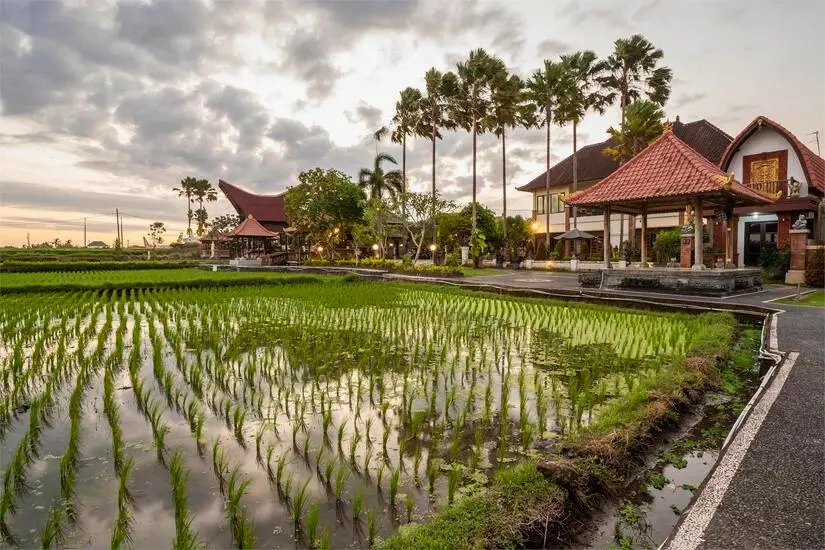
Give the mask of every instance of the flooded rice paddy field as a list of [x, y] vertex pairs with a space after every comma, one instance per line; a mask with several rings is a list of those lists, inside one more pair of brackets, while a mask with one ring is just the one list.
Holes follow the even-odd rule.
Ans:
[[421, 521], [465, 494], [480, 489], [497, 468], [537, 454], [551, 442], [598, 419], [600, 408], [684, 357], [702, 318], [553, 303], [407, 285], [342, 282], [228, 289], [66, 293], [18, 295], [0, 297], [0, 399], [1, 545], [18, 546], [207, 547], [364, 547], [410, 521]]

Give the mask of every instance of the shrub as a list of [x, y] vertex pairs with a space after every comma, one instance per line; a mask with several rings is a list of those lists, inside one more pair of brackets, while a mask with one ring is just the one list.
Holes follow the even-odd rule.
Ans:
[[554, 249], [550, 256], [550, 259], [556, 261], [562, 260], [564, 256], [564, 244], [561, 240], [557, 240]]
[[544, 240], [540, 240], [537, 249], [535, 260], [540, 261], [546, 261], [548, 258], [548, 252], [546, 244]]
[[805, 274], [805, 284], [817, 287], [825, 287], [825, 248], [820, 248], [807, 251]]
[[412, 267], [412, 257], [410, 253], [405, 253], [402, 257], [402, 264], [405, 268], [410, 267]]
[[760, 258], [760, 264], [768, 280], [783, 279], [790, 266], [790, 247], [784, 247], [778, 248], [770, 247], [766, 247], [761, 249]]
[[671, 258], [680, 256], [681, 242], [681, 227], [661, 231], [657, 233], [652, 248], [656, 265], [667, 265]]
[[460, 267], [461, 263], [461, 257], [460, 253], [451, 253], [446, 256], [445, 263], [445, 267]]

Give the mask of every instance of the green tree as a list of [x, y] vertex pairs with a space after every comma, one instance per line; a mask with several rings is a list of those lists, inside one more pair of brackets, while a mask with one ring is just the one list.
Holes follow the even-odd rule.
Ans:
[[194, 213], [195, 220], [197, 225], [196, 233], [199, 237], [206, 233], [208, 226], [208, 215], [203, 202], [213, 202], [217, 201], [217, 191], [211, 183], [205, 179], [200, 179], [195, 181], [192, 190], [192, 199], [198, 203], [198, 208]]
[[[503, 210], [501, 227], [503, 239], [506, 243], [508, 226], [507, 222], [506, 165], [506, 132], [508, 128], [531, 125], [532, 113], [524, 91], [524, 85], [521, 79], [516, 75], [509, 74], [504, 64], [495, 64], [491, 77], [490, 109], [484, 123], [501, 141], [502, 151], [502, 188]], [[505, 260], [509, 261], [509, 247], [505, 252]]]
[[233, 229], [241, 223], [241, 217], [235, 214], [225, 214], [213, 218], [209, 225], [212, 229], [220, 233], [225, 233]]
[[[425, 75], [425, 85], [426, 95], [421, 100], [421, 113], [417, 130], [418, 135], [431, 140], [432, 172], [431, 193], [434, 205], [437, 191], [436, 178], [436, 141], [442, 138], [441, 129], [454, 129], [455, 125], [448, 115], [448, 99], [454, 95], [456, 88], [456, 76], [452, 73], [442, 73], [433, 67]], [[433, 223], [435, 224], [436, 217], [433, 213]], [[433, 230], [435, 234], [436, 229], [434, 224]]]
[[[562, 63], [567, 76], [564, 80], [565, 85], [561, 94], [560, 103], [561, 121], [573, 123], [573, 173], [572, 192], [576, 192], [578, 188], [577, 149], [577, 127], [588, 111], [592, 110], [603, 114], [610, 102], [610, 97], [600, 89], [599, 84], [606, 67], [606, 63], [599, 60], [594, 52], [588, 50], [562, 56]], [[577, 209], [573, 207], [573, 227], [577, 227]]]
[[156, 221], [149, 225], [150, 235], [153, 242], [153, 246], [163, 243], [163, 235], [166, 231], [165, 224], [159, 221]]
[[382, 198], [385, 191], [391, 199], [403, 192], [403, 177], [401, 172], [397, 170], [385, 171], [381, 163], [388, 162], [397, 166], [397, 161], [390, 155], [386, 153], [378, 153], [374, 160], [374, 165], [372, 169], [362, 168], [359, 173], [359, 184], [368, 194], [372, 198]]
[[[352, 234], [356, 238], [357, 244], [370, 247], [374, 244], [378, 244], [380, 257], [384, 258], [386, 254], [387, 241], [389, 234], [391, 224], [395, 219], [392, 213], [392, 206], [387, 200], [379, 198], [371, 198], [366, 202], [363, 215], [363, 225], [368, 231], [359, 230], [358, 235]], [[368, 239], [372, 239], [367, 242], [360, 242]]]
[[193, 199], [199, 180], [193, 177], [187, 177], [180, 181], [180, 186], [172, 189], [177, 192], [179, 197], [184, 197], [187, 201], [187, 218], [188, 222], [187, 231], [188, 236], [191, 237], [192, 233], [191, 225], [194, 214], [192, 207]]
[[412, 87], [408, 87], [401, 91], [399, 100], [396, 102], [394, 115], [392, 121], [394, 128], [391, 135], [391, 141], [402, 145], [402, 193], [408, 190], [406, 174], [406, 149], [407, 137], [416, 135], [416, 131], [421, 117], [421, 105], [422, 95], [420, 91]]
[[403, 203], [407, 205], [407, 213], [410, 222], [405, 228], [412, 243], [415, 248], [413, 263], [417, 262], [424, 243], [427, 229], [431, 224], [433, 217], [441, 213], [449, 211], [455, 208], [455, 202], [442, 199], [437, 193], [434, 200], [432, 194], [424, 193], [407, 192], [401, 197]]
[[667, 67], [658, 66], [663, 58], [663, 52], [641, 35], [636, 34], [628, 38], [618, 39], [614, 42], [614, 52], [606, 59], [605, 68], [607, 72], [600, 79], [601, 86], [609, 93], [608, 98], [611, 102], [618, 98], [621, 112], [621, 121], [624, 125], [627, 107], [634, 101], [645, 98], [660, 106], [664, 106], [670, 94], [670, 85], [672, 78], [672, 71]]
[[497, 222], [500, 228], [497, 232], [502, 235], [502, 242], [506, 248], [514, 251], [526, 247], [531, 237], [530, 226], [530, 222], [521, 216], [516, 216], [507, 218], [507, 224], [508, 230], [506, 239], [503, 234], [503, 227], [504, 221], [503, 217], [497, 218]]
[[[535, 115], [534, 122], [538, 128], [544, 127], [546, 131], [546, 161], [545, 184], [545, 201], [549, 201], [550, 191], [550, 168], [551, 128], [552, 124], [563, 122], [559, 115], [558, 104], [567, 84], [565, 78], [569, 76], [563, 63], [544, 60], [542, 69], [534, 72], [527, 84], [526, 94], [533, 107]], [[545, 226], [547, 230], [545, 236], [546, 245], [550, 246], [550, 209], [546, 202], [545, 211]]]
[[472, 227], [476, 228], [477, 192], [477, 135], [486, 131], [483, 122], [489, 111], [490, 99], [490, 81], [494, 69], [500, 61], [492, 57], [484, 49], [477, 49], [470, 52], [467, 60], [456, 64], [456, 88], [450, 98], [449, 105], [450, 116], [457, 126], [471, 133], [472, 137]]
[[609, 147], [604, 150], [605, 154], [618, 162], [627, 161], [643, 150], [646, 146], [663, 132], [663, 122], [664, 114], [656, 103], [646, 100], [638, 100], [628, 106], [621, 126], [618, 130], [612, 127], [608, 128], [608, 133], [617, 143], [615, 147]]
[[285, 208], [287, 219], [290, 224], [309, 237], [310, 242], [319, 245], [324, 245], [332, 257], [334, 244], [348, 234], [353, 226], [362, 220], [365, 198], [364, 191], [345, 174], [334, 169], [326, 170], [318, 168], [299, 173], [299, 183], [287, 190], [285, 197]]

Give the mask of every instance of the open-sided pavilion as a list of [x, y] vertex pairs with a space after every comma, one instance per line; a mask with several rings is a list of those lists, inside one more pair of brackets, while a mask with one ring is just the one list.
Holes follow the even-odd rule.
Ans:
[[[647, 214], [661, 212], [679, 212], [690, 206], [695, 214], [691, 236], [689, 224], [683, 227], [681, 267], [690, 267], [690, 243], [693, 249], [693, 270], [703, 270], [703, 218], [706, 211], [732, 221], [727, 227], [735, 226], [734, 208], [742, 206], [759, 206], [774, 202], [772, 197], [755, 191], [742, 184], [697, 153], [668, 129], [641, 152], [594, 186], [572, 194], [566, 200], [566, 205], [603, 211], [605, 220], [604, 257], [605, 267], [609, 269], [612, 252], [610, 244], [610, 215], [615, 212], [641, 217], [641, 234], [647, 235]], [[731, 266], [734, 249], [730, 229], [725, 234], [725, 265]], [[648, 265], [647, 241], [643, 238], [641, 244], [641, 265]]]

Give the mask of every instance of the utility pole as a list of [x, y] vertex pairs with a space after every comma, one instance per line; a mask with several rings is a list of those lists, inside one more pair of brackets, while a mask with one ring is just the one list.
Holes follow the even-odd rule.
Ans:
[[86, 217], [84, 217], [84, 235], [83, 240], [84, 244], [84, 248], [87, 247], [87, 226]]
[[120, 240], [120, 230], [119, 215], [119, 211], [117, 207], [116, 210], [116, 239], [115, 244], [117, 248], [121, 243]]
[[30, 232], [27, 232], [27, 248], [31, 248], [30, 237]]

